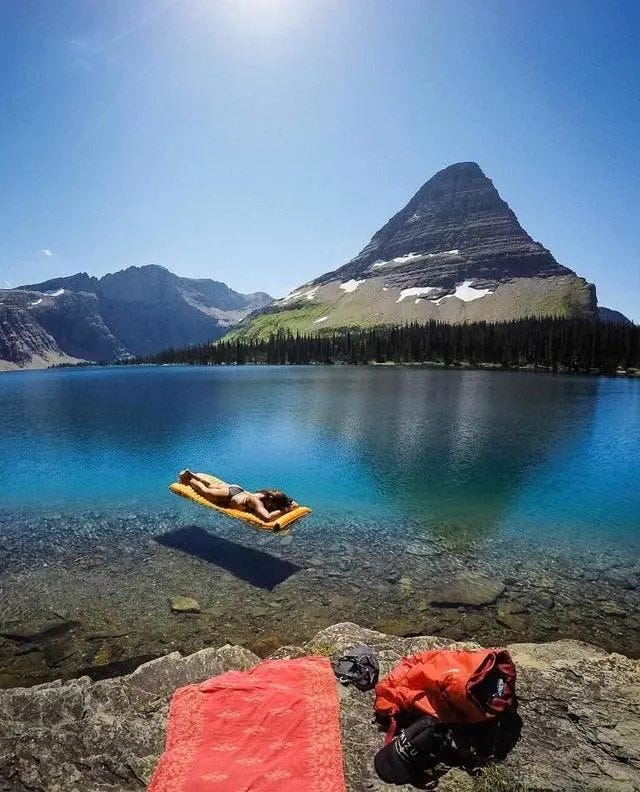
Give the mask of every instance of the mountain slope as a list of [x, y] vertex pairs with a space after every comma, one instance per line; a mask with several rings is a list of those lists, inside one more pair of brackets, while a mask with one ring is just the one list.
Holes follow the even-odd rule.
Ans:
[[598, 309], [598, 318], [600, 322], [608, 324], [619, 324], [628, 325], [633, 324], [631, 320], [619, 311], [601, 306]]
[[0, 292], [0, 309], [4, 309], [2, 331], [5, 342], [0, 341], [0, 359], [15, 367], [36, 367], [72, 359], [110, 361], [132, 355], [152, 354], [172, 346], [180, 347], [216, 339], [250, 312], [267, 304], [272, 298], [262, 292], [244, 295], [230, 289], [224, 284], [213, 280], [181, 278], [162, 267], [152, 266], [134, 267], [98, 278], [82, 273]]
[[525, 233], [517, 218], [476, 163], [466, 162], [449, 166], [432, 177], [398, 214], [394, 215], [372, 238], [362, 251], [345, 265], [295, 289], [292, 293], [242, 322], [229, 336], [241, 338], [263, 337], [278, 329], [309, 332], [325, 329], [436, 319], [453, 323], [477, 320], [499, 321], [529, 316], [593, 316], [596, 308], [595, 288], [568, 268], [559, 264], [548, 250]]
[[79, 362], [74, 358], [62, 352], [55, 340], [38, 322], [29, 310], [27, 295], [18, 294], [14, 298], [0, 301], [0, 371], [18, 369], [26, 366], [39, 368], [62, 363]]

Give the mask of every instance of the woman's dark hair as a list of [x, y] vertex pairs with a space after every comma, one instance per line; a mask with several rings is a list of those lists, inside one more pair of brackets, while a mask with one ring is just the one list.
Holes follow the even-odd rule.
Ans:
[[289, 508], [293, 500], [283, 492], [276, 489], [262, 489], [257, 491], [264, 496], [262, 500], [264, 506], [269, 512], [279, 510], [283, 511], [289, 509]]

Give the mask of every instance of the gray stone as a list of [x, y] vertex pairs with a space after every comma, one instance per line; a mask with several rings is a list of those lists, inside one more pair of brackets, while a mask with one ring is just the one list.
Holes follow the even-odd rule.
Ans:
[[414, 556], [421, 557], [425, 557], [429, 555], [429, 547], [419, 544], [409, 544], [404, 548], [404, 552]]
[[599, 608], [601, 612], [608, 616], [617, 617], [626, 617], [627, 614], [624, 608], [614, 602], [608, 601], [604, 601], [599, 604]]
[[432, 594], [431, 600], [432, 604], [442, 606], [454, 606], [463, 605], [477, 607], [494, 603], [505, 592], [505, 585], [501, 580], [470, 572], [462, 574], [451, 582]]
[[179, 595], [170, 598], [170, 606], [172, 611], [179, 613], [199, 613], [201, 609], [199, 603], [193, 598]]
[[539, 594], [541, 595], [536, 596], [535, 602], [539, 605], [546, 610], [550, 610], [554, 608], [555, 602], [555, 598], [551, 595]]
[[627, 569], [614, 569], [616, 568], [604, 570], [601, 575], [602, 579], [615, 587], [618, 587], [627, 590], [633, 590], [637, 589], [640, 583], [638, 575]]
[[506, 627], [518, 635], [515, 637], [524, 637], [523, 635], [528, 623], [526, 618], [522, 615], [513, 613], [506, 609], [498, 608], [497, 619], [498, 623]]
[[79, 652], [78, 647], [74, 641], [62, 637], [47, 644], [43, 647], [42, 651], [48, 666], [53, 667], [57, 666], [65, 660]]
[[529, 603], [521, 600], [512, 600], [501, 605], [498, 609], [498, 613], [519, 614], [524, 614], [529, 613]]

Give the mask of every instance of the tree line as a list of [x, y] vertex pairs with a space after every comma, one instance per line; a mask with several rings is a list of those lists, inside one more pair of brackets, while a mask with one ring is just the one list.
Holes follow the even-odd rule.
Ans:
[[129, 361], [133, 363], [223, 365], [264, 364], [276, 365], [299, 364], [437, 363], [447, 365], [493, 365], [509, 368], [529, 367], [553, 370], [612, 372], [640, 367], [640, 326], [602, 323], [583, 319], [532, 318], [498, 323], [479, 322], [454, 325], [431, 321], [425, 324], [415, 323], [309, 334], [280, 331], [262, 340], [223, 340], [178, 349], [170, 348], [158, 354]]

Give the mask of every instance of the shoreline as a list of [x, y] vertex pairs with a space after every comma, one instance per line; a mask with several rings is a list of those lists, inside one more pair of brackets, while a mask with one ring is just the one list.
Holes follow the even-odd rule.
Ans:
[[336, 362], [328, 363], [319, 361], [304, 363], [263, 363], [259, 362], [241, 363], [200, 363], [194, 362], [166, 363], [133, 362], [121, 363], [114, 361], [105, 363], [93, 362], [74, 364], [57, 364], [49, 366], [6, 369], [0, 368], [0, 374], [89, 369], [122, 368], [191, 367], [195, 368], [274, 367], [372, 367], [420, 368], [459, 371], [484, 371], [514, 373], [549, 374], [560, 376], [591, 377], [621, 379], [640, 379], [640, 369], [634, 368], [611, 371], [595, 369], [576, 369], [560, 366], [555, 368], [551, 367], [529, 365], [521, 366], [507, 366], [495, 363], [483, 363], [473, 364], [466, 361], [458, 361], [450, 364], [438, 361], [425, 361], [419, 362], [371, 361], [364, 363]]
[[[543, 643], [510, 643], [506, 644], [517, 669], [518, 716], [523, 728], [512, 731], [512, 740], [489, 763], [475, 767], [439, 765], [430, 779], [450, 792], [484, 792], [488, 789], [539, 792], [590, 792], [605, 788], [610, 792], [627, 792], [640, 786], [640, 753], [637, 725], [640, 713], [635, 690], [640, 663], [618, 654], [608, 654], [586, 642], [556, 641]], [[206, 648], [194, 654], [174, 652], [142, 665], [127, 676], [95, 682], [84, 678], [46, 685], [38, 689], [0, 690], [0, 701], [9, 729], [0, 766], [0, 780], [22, 789], [42, 788], [81, 792], [93, 787], [115, 792], [148, 786], [165, 743], [169, 702], [174, 690], [231, 671], [247, 671], [260, 662], [260, 657], [238, 646], [228, 645], [217, 648]], [[477, 644], [453, 643], [437, 636], [399, 638], [350, 623], [336, 623], [314, 634], [309, 640], [275, 648], [268, 657], [282, 661], [310, 655], [336, 659], [355, 645], [368, 644], [378, 656], [382, 678], [405, 656], [441, 648], [473, 649]], [[384, 730], [373, 718], [373, 691], [362, 692], [351, 686], [337, 686], [337, 694], [346, 792], [366, 792], [387, 789], [374, 774], [373, 757], [384, 743]]]
[[[95, 679], [128, 673], [135, 664], [177, 650], [188, 654], [214, 642], [242, 645], [262, 657], [284, 644], [303, 641], [335, 621], [351, 621], [397, 636], [431, 634], [454, 640], [473, 640], [490, 645], [514, 641], [587, 640], [606, 649], [640, 658], [640, 563], [631, 561], [628, 553], [593, 549], [579, 556], [572, 547], [544, 548], [498, 536], [462, 547], [406, 529], [406, 544], [400, 549], [393, 537], [370, 532], [356, 546], [342, 535], [327, 540], [311, 534], [265, 535], [220, 524], [213, 533], [172, 513], [151, 516], [146, 524], [133, 514], [111, 524], [98, 511], [84, 534], [55, 541], [67, 517], [50, 518], [41, 537], [0, 534], [2, 604], [0, 608], [0, 687], [29, 685], [86, 674]], [[179, 596], [196, 599], [197, 612], [172, 612], [170, 600]]]

